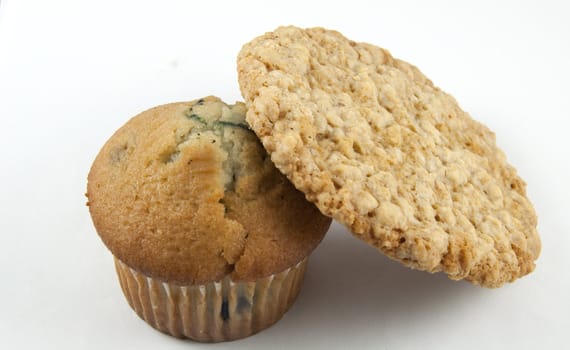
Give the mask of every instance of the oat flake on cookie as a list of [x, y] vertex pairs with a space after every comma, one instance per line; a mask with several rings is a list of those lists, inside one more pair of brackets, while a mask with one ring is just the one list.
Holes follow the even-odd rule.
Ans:
[[498, 287], [532, 271], [541, 248], [535, 211], [526, 196], [525, 184], [497, 146], [493, 132], [463, 111], [453, 97], [439, 89], [414, 66], [391, 56], [389, 52], [373, 45], [351, 41], [338, 32], [319, 28], [280, 27], [244, 45], [238, 57], [239, 85], [248, 107], [247, 121], [259, 137], [276, 165], [323, 213], [346, 225], [354, 235], [409, 267], [434, 272], [443, 271], [453, 280], [465, 279], [485, 287]]

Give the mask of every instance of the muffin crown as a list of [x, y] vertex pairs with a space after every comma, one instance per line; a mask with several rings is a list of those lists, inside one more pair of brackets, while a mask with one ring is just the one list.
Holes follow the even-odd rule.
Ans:
[[97, 231], [105, 244], [117, 258], [133, 268], [149, 276], [171, 282], [184, 284], [217, 281], [229, 274], [233, 280], [253, 280], [279, 272], [299, 262], [313, 250], [323, 237], [331, 220], [324, 216], [296, 190], [274, 166], [256, 137], [250, 130], [244, 119], [245, 107], [243, 103], [228, 106], [215, 96], [189, 102], [168, 104], [150, 109], [131, 119], [110, 138], [99, 153], [89, 173], [87, 194], [90, 212]]

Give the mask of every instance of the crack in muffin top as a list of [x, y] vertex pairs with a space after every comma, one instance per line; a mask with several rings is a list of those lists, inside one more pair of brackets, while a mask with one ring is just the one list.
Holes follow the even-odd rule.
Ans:
[[487, 287], [498, 287], [532, 271], [540, 250], [536, 213], [526, 195], [525, 185], [496, 144], [494, 134], [485, 126], [474, 120], [460, 108], [454, 98], [438, 88], [414, 66], [391, 56], [387, 50], [368, 44], [351, 41], [338, 32], [319, 28], [302, 29], [290, 26], [278, 28], [244, 45], [238, 56], [238, 73], [240, 88], [248, 107], [246, 118], [279, 169], [325, 214], [346, 225], [354, 235], [408, 266], [431, 272], [443, 271], [453, 280], [465, 279]]

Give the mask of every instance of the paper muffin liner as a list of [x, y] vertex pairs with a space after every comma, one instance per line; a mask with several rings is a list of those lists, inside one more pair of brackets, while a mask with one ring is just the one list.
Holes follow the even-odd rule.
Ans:
[[176, 337], [205, 342], [217, 342], [233, 340], [250, 336], [270, 326], [279, 320], [294, 302], [300, 290], [308, 261], [308, 257], [289, 269], [252, 282], [233, 282], [228, 275], [223, 280], [199, 285], [180, 285], [164, 282], [147, 276], [131, 268], [115, 257], [115, 265], [123, 292], [128, 302], [135, 312], [150, 325], [158, 330]]

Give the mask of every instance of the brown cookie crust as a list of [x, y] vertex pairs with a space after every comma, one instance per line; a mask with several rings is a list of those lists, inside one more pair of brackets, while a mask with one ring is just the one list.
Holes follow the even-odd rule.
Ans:
[[319, 244], [330, 223], [330, 219], [324, 216], [296, 190], [284, 176], [276, 170], [255, 136], [244, 122], [245, 106], [241, 102], [230, 107], [214, 96], [190, 102], [168, 104], [150, 109], [133, 118], [117, 131], [104, 146], [94, 162], [88, 177], [88, 204], [94, 224], [101, 238], [114, 255], [129, 266], [149, 276], [173, 283], [203, 283], [220, 280], [229, 273], [234, 280], [253, 280], [279, 272], [299, 262]]
[[238, 72], [240, 87], [248, 108], [246, 119], [259, 137], [277, 167], [325, 214], [347, 225], [356, 236], [410, 267], [432, 272], [443, 271], [452, 279], [463, 279], [488, 287], [496, 287], [533, 271], [541, 246], [536, 228], [537, 220], [535, 212], [525, 193], [525, 184], [496, 145], [494, 135], [488, 128], [474, 120], [460, 108], [454, 98], [439, 89], [414, 66], [392, 57], [388, 51], [370, 44], [353, 42], [337, 32], [320, 28], [302, 29], [294, 27], [281, 27], [244, 45], [238, 57]]

